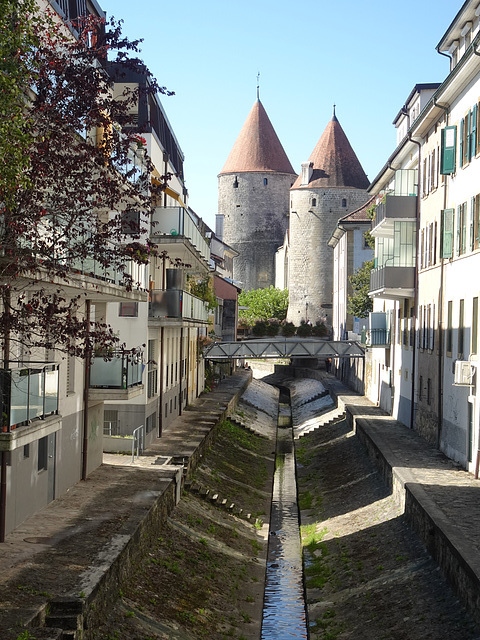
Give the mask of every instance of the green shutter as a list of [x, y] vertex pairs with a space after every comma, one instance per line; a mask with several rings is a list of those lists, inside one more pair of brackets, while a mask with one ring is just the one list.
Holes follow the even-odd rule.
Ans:
[[471, 129], [472, 123], [471, 110], [465, 118], [466, 134], [466, 149], [464, 150], [465, 156], [465, 162], [469, 162], [471, 157]]
[[463, 142], [464, 132], [464, 120], [463, 118], [460, 122], [460, 130], [459, 151], [459, 166], [462, 167], [464, 162], [464, 146]]
[[477, 152], [477, 105], [474, 105], [472, 113], [472, 136], [470, 140], [470, 160], [475, 157], [475, 155]]
[[461, 237], [461, 206], [457, 206], [457, 214], [456, 235], [456, 256], [460, 255]]
[[454, 209], [447, 209], [442, 211], [442, 224], [443, 228], [442, 239], [442, 258], [453, 258], [453, 233], [454, 213]]
[[474, 249], [474, 240], [475, 242], [474, 233], [474, 223], [475, 201], [475, 197], [471, 197], [470, 219], [470, 250], [473, 251]]
[[449, 126], [442, 129], [441, 136], [441, 174], [444, 175], [455, 173], [456, 163], [455, 164], [456, 157], [456, 126]]

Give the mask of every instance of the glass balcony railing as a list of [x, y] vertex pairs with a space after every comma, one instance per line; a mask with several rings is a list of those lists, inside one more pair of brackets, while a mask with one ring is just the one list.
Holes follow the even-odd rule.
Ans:
[[208, 322], [208, 310], [207, 303], [195, 296], [187, 292], [177, 289], [170, 289], [166, 290], [151, 290], [151, 300], [149, 304], [149, 318], [178, 318], [194, 320], [204, 322]]
[[188, 238], [191, 243], [200, 254], [204, 260], [209, 261], [210, 257], [210, 248], [207, 242], [199, 230], [195, 221], [186, 209], [182, 207], [157, 207], [154, 211], [152, 216], [151, 233], [152, 237], [167, 236], [178, 236]]
[[143, 353], [139, 352], [133, 353], [125, 351], [114, 353], [110, 360], [106, 360], [101, 356], [94, 357], [90, 371], [90, 388], [99, 389], [127, 389], [142, 384], [142, 376], [144, 367], [143, 358]]
[[2, 401], [2, 432], [9, 432], [16, 427], [25, 425], [36, 419], [44, 419], [47, 415], [58, 414], [58, 393], [59, 365], [50, 363], [29, 363], [22, 367], [0, 370], [0, 390]]

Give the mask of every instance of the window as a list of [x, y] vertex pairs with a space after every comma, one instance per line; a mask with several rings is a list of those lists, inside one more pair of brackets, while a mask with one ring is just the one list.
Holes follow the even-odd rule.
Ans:
[[414, 340], [414, 307], [410, 307], [410, 318], [409, 339], [409, 346], [413, 348]]
[[462, 298], [459, 302], [459, 319], [458, 332], [457, 359], [463, 359], [464, 349], [464, 301]]
[[37, 466], [38, 472], [42, 471], [47, 469], [48, 465], [48, 435], [38, 440], [38, 462]]
[[467, 218], [467, 204], [466, 202], [458, 206], [457, 211], [457, 242], [456, 251], [457, 255], [463, 255], [466, 250], [466, 240]]
[[455, 160], [456, 156], [456, 126], [449, 126], [442, 129], [441, 136], [441, 174], [446, 175], [454, 173], [456, 168]]
[[454, 209], [447, 209], [442, 211], [442, 224], [443, 228], [442, 247], [442, 259], [449, 258], [453, 258], [453, 235], [454, 213]]
[[23, 457], [24, 459], [28, 459], [30, 456], [30, 444], [26, 444], [23, 448]]
[[342, 207], [345, 208], [347, 207], [347, 201], [344, 197], [342, 200]]
[[472, 225], [472, 249], [478, 249], [480, 246], [480, 194], [477, 194], [472, 200], [472, 208], [471, 215], [473, 224]]
[[317, 202], [316, 198], [312, 198], [312, 202], [311, 205], [312, 207], [316, 207], [317, 203]]
[[453, 305], [452, 301], [448, 301], [447, 310], [447, 320], [446, 343], [446, 355], [450, 357], [452, 356], [453, 338], [453, 329], [452, 325], [453, 315]]
[[430, 405], [432, 404], [432, 381], [429, 377], [427, 380], [427, 404]]
[[156, 421], [156, 412], [147, 417], [146, 422], [146, 432], [147, 434], [151, 432], [155, 427]]
[[119, 304], [119, 317], [138, 317], [138, 302], [123, 302]]
[[167, 418], [168, 414], [168, 403], [169, 402], [165, 403], [165, 418]]
[[263, 181], [264, 186], [267, 186], [268, 184], [268, 179], [266, 178], [264, 178]]
[[471, 354], [477, 354], [478, 334], [478, 297], [473, 298], [472, 319], [472, 331], [471, 350]]
[[133, 210], [129, 210], [121, 212], [121, 232], [126, 235], [134, 236], [138, 236], [140, 233], [140, 212]]
[[419, 376], [418, 396], [418, 398], [419, 402], [420, 401], [422, 400], [423, 384], [423, 377], [421, 376]]
[[233, 188], [238, 188], [238, 184], [239, 185], [237, 176], [236, 176], [234, 181], [233, 184]]
[[118, 410], [104, 410], [104, 419], [103, 434], [109, 436], [113, 436], [120, 435], [119, 423], [118, 418]]

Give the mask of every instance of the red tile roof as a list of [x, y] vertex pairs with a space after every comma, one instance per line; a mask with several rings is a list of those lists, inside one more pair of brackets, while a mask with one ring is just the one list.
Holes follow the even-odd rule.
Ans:
[[308, 161], [313, 162], [313, 172], [308, 185], [301, 185], [301, 174], [297, 179], [291, 189], [309, 188], [347, 187], [365, 189], [369, 186], [369, 181], [336, 116], [334, 115], [322, 135]]
[[261, 102], [257, 100], [253, 106], [247, 118], [220, 174], [247, 172], [276, 172], [296, 175]]
[[371, 222], [372, 218], [368, 216], [367, 210], [371, 208], [375, 203], [377, 196], [372, 196], [365, 204], [348, 214], [339, 219], [338, 224], [364, 222]]

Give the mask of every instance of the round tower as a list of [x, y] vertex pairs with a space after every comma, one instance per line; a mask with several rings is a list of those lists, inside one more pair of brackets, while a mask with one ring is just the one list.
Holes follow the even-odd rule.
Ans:
[[275, 254], [278, 247], [282, 245], [288, 224], [289, 190], [295, 180], [296, 175], [290, 163], [261, 102], [257, 100], [251, 110], [223, 168], [218, 177], [218, 209], [217, 230], [221, 231], [223, 222], [223, 240], [239, 253], [234, 262], [234, 279], [241, 282], [244, 290], [265, 288], [275, 284]]
[[303, 320], [312, 322], [323, 321], [328, 327], [332, 327], [333, 287], [333, 254], [327, 244], [340, 218], [364, 204], [370, 198], [366, 191], [369, 182], [334, 112], [333, 116], [307, 162], [302, 163], [302, 170], [290, 191], [290, 236], [288, 281], [289, 285], [289, 303], [287, 319], [297, 325]]

